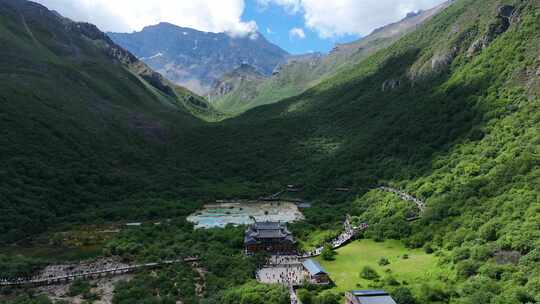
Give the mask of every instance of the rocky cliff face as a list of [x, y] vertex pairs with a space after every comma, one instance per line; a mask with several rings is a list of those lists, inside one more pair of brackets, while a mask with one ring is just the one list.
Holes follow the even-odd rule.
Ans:
[[439, 75], [449, 69], [456, 58], [461, 52], [469, 60], [481, 53], [484, 49], [488, 48], [493, 41], [510, 29], [511, 25], [515, 23], [519, 20], [520, 16], [515, 7], [510, 5], [501, 5], [492, 14], [487, 21], [485, 28], [479, 30], [475, 27], [467, 29], [462, 29], [463, 25], [458, 23], [454, 24], [451, 32], [447, 33], [448, 37], [454, 35], [461, 31], [457, 38], [453, 39], [448, 39], [445, 44], [434, 46], [433, 53], [430, 58], [425, 58], [418, 60], [408, 73], [408, 80], [415, 82]]
[[231, 72], [230, 72], [223, 75], [220, 79], [215, 82], [207, 96], [210, 103], [219, 110], [233, 115], [238, 109], [247, 106], [243, 101], [254, 99], [259, 93], [260, 87], [269, 77], [256, 68], [250, 65], [243, 64]]
[[[246, 64], [242, 64], [241, 66], [229, 73], [227, 73], [214, 83], [212, 89], [208, 95], [210, 100], [214, 100], [228, 94], [239, 87], [245, 84], [250, 83], [260, 83], [267, 78], [262, 72], [258, 70], [254, 67]], [[245, 96], [246, 98], [249, 96]]]
[[499, 36], [508, 30], [511, 24], [515, 9], [512, 5], [504, 5], [499, 7], [497, 15], [493, 21], [489, 25], [486, 31], [485, 35], [475, 41], [469, 48], [467, 52], [469, 57], [472, 57], [478, 53], [483, 49], [489, 46], [489, 44]]
[[182, 85], [200, 94], [206, 94], [218, 79], [225, 74], [232, 71], [242, 64], [247, 64], [254, 67], [266, 75], [270, 75], [276, 66], [284, 60], [288, 55], [285, 51], [269, 42], [257, 32], [244, 37], [232, 37], [224, 33], [211, 33], [198, 31], [193, 29], [180, 27], [166, 23], [161, 23], [157, 25], [146, 27], [142, 31], [128, 34], [109, 33], [110, 37], [117, 43], [126, 48], [143, 61], [172, 81]]

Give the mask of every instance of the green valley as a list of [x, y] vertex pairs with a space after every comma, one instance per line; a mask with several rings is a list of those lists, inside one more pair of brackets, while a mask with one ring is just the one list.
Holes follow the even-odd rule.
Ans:
[[[266, 255], [244, 255], [244, 226], [197, 230], [185, 219], [208, 201], [264, 198], [282, 190], [311, 206], [301, 209], [306, 219], [288, 226], [305, 250], [327, 243], [340, 233], [347, 214], [354, 225], [369, 224], [352, 242], [337, 250], [334, 261], [318, 258], [335, 282], [330, 287], [301, 286], [302, 297], [318, 304], [343, 303], [343, 292], [352, 289], [384, 289], [397, 294], [398, 303], [496, 304], [540, 302], [540, 0], [455, 0], [420, 24], [352, 58], [329, 74], [292, 69], [307, 81], [286, 80], [275, 86], [247, 66], [240, 72], [265, 90], [250, 91], [253, 87], [233, 76], [226, 81], [247, 90], [227, 92], [232, 99], [211, 102], [169, 82], [113, 42], [93, 26], [68, 20], [37, 4], [20, 0], [0, 0], [0, 225], [0, 274], [7, 276], [30, 276], [38, 269], [55, 262], [53, 254], [29, 254], [33, 245], [77, 247], [64, 233], [94, 227], [96, 231], [119, 230], [96, 241], [97, 256], [142, 263], [198, 256], [197, 264], [180, 263], [135, 274], [116, 286], [111, 303], [251, 303], [290, 304], [287, 287], [257, 283], [254, 274], [265, 262]], [[33, 290], [0, 289], [0, 303], [19, 304], [52, 303]], [[425, 201], [426, 208], [418, 219], [415, 206], [392, 193], [381, 191], [379, 186], [392, 186]], [[360, 277], [366, 265], [378, 278]], [[253, 103], [252, 108], [239, 102], [244, 93]]]

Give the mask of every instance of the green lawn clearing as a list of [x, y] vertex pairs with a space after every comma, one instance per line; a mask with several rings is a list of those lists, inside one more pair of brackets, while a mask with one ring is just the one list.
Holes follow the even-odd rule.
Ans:
[[[405, 247], [401, 242], [391, 240], [383, 242], [377, 242], [370, 240], [359, 240], [353, 242], [338, 250], [334, 261], [325, 261], [320, 258], [316, 258], [329, 274], [331, 278], [336, 284], [335, 291], [344, 291], [358, 289], [365, 289], [377, 286], [376, 282], [360, 278], [360, 273], [364, 266], [369, 266], [376, 270], [380, 278], [381, 284], [383, 284], [384, 279], [390, 276], [394, 278], [401, 284], [407, 284], [413, 288], [422, 283], [432, 281], [438, 278], [444, 271], [437, 264], [437, 257], [432, 254], [427, 254], [422, 250], [412, 250]], [[379, 260], [384, 257], [388, 259], [389, 264], [385, 266], [379, 266]], [[405, 254], [409, 258], [404, 258]]]

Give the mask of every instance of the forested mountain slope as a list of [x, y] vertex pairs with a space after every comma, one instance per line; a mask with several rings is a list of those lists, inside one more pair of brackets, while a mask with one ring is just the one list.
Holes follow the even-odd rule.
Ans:
[[0, 207], [1, 234], [3, 239], [16, 240], [25, 234], [21, 231], [40, 232], [47, 223], [59, 221], [57, 217], [67, 215], [99, 202], [105, 203], [124, 195], [140, 183], [134, 176], [141, 172], [159, 172], [151, 165], [167, 147], [167, 143], [186, 127], [202, 123], [194, 115], [211, 118], [218, 115], [204, 99], [170, 83], [126, 51], [116, 45], [93, 25], [72, 22], [33, 2], [14, 0], [0, 0], [0, 108]]
[[[235, 81], [227, 91], [220, 91], [218, 86], [213, 88], [210, 92], [209, 100], [220, 110], [235, 114], [241, 113], [258, 106], [273, 103], [289, 97], [295, 96], [312, 87], [329, 77], [337, 73], [343, 68], [356, 64], [374, 53], [391, 45], [405, 35], [413, 31], [449, 5], [451, 0], [428, 10], [410, 13], [403, 19], [395, 23], [389, 24], [375, 30], [369, 35], [351, 43], [339, 44], [327, 55], [319, 53], [291, 56], [276, 68], [271, 76], [264, 80], [258, 79], [249, 79], [241, 82]], [[219, 82], [231, 83], [231, 75], [226, 75]]]

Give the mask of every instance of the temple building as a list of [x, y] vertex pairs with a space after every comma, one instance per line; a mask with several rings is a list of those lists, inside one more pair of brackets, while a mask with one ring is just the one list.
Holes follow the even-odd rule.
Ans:
[[357, 290], [353, 291], [347, 292], [345, 294], [346, 301], [344, 302], [347, 304], [396, 304], [392, 297], [387, 292], [380, 290]]
[[330, 283], [330, 279], [328, 274], [320, 264], [316, 261], [312, 259], [307, 259], [302, 263], [304, 268], [307, 272], [309, 276], [310, 282], [314, 284], [322, 284], [322, 285]]
[[291, 232], [287, 228], [285, 224], [278, 222], [256, 222], [249, 226], [245, 234], [244, 245], [247, 254], [254, 254], [260, 252], [265, 252], [273, 254], [287, 254], [294, 253], [296, 249], [296, 242], [293, 237]]

